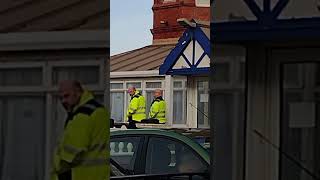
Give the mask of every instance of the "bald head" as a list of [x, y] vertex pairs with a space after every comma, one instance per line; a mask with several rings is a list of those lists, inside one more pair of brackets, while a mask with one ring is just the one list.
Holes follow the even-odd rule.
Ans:
[[79, 81], [69, 80], [64, 80], [59, 83], [59, 95], [61, 102], [65, 109], [69, 112], [71, 112], [74, 107], [79, 103], [81, 95], [82, 95], [83, 91], [83, 89], [80, 82]]
[[77, 91], [83, 91], [83, 89], [80, 82], [75, 80], [65, 80], [60, 82], [59, 83], [59, 91], [62, 90], [69, 90], [69, 89]]
[[129, 87], [127, 91], [132, 97], [134, 95], [136, 91], [136, 88], [134, 87]]
[[156, 91], [155, 89], [153, 93], [155, 98], [163, 96], [162, 95], [162, 90], [158, 89], [156, 89]]

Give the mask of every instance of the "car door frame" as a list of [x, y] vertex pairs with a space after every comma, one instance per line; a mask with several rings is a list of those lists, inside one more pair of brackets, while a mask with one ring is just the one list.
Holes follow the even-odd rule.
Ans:
[[[145, 139], [146, 139], [145, 135], [135, 134], [122, 134], [120, 135], [112, 135], [110, 138], [110, 142], [115, 138], [121, 138], [136, 137], [141, 138], [139, 142], [138, 149], [137, 148], [137, 153], [133, 168], [136, 175], [137, 174], [144, 174], [144, 168], [143, 170], [141, 164], [143, 164], [142, 160], [143, 161], [141, 153], [138, 152], [141, 152], [145, 145]], [[110, 157], [111, 159], [111, 156]]]
[[[145, 135], [145, 137], [143, 145], [143, 152], [141, 158], [143, 158], [143, 164], [138, 168], [142, 168], [144, 174], [146, 174], [146, 170], [145, 172], [146, 167], [147, 155], [148, 145], [151, 138], [154, 137], [170, 140], [172, 141], [181, 143], [189, 148], [197, 157], [201, 159], [202, 162], [207, 165], [208, 173], [209, 171], [210, 165], [197, 151], [188, 144], [179, 139], [172, 137], [164, 135], [156, 134], [148, 134], [150, 135]], [[202, 145], [198, 145], [202, 148], [204, 148], [200, 146]]]

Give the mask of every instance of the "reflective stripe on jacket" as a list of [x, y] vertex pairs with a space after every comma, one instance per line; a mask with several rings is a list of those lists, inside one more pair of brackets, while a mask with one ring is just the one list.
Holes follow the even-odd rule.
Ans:
[[142, 121], [140, 120], [146, 119], [146, 105], [144, 96], [141, 95], [139, 91], [136, 91], [134, 95], [131, 99], [128, 107], [127, 114], [128, 119], [131, 115], [133, 121], [134, 120], [140, 122]]
[[149, 114], [149, 118], [159, 119], [159, 123], [165, 123], [166, 121], [166, 104], [164, 100], [163, 101], [162, 97], [158, 97], [160, 98], [157, 98], [152, 102]]
[[60, 175], [58, 174], [71, 169], [72, 180], [92, 180], [90, 179], [102, 180], [109, 179], [109, 170], [110, 172], [109, 161], [110, 156], [108, 147], [109, 141], [109, 116], [105, 108], [94, 100], [93, 95], [86, 90], [82, 95], [79, 103], [68, 117], [64, 132], [63, 137], [55, 153], [54, 157], [53, 174], [52, 179], [56, 178]]

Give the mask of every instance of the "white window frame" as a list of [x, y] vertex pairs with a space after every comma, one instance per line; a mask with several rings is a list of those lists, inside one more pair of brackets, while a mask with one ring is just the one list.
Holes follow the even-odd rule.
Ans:
[[163, 0], [164, 3], [177, 2], [177, 0]]
[[[126, 101], [127, 96], [126, 93], [127, 95], [126, 90], [126, 83], [123, 81], [111, 81], [110, 84], [110, 93], [115, 92], [120, 93], [118, 92], [122, 92], [124, 95], [124, 101]], [[113, 84], [114, 83], [118, 83], [123, 85], [123, 88], [119, 89], [111, 89], [111, 84]], [[122, 116], [123, 120], [122, 122], [126, 121], [125, 120], [126, 108], [126, 103], [127, 102], [123, 102], [123, 110], [124, 114]], [[111, 101], [111, 97], [110, 95], [110, 99]]]
[[124, 111], [124, 116], [123, 114], [124, 119], [122, 120], [126, 121], [126, 114], [129, 104], [130, 95], [126, 92], [127, 90], [127, 83], [141, 83], [141, 88], [136, 88], [136, 90], [139, 90], [142, 95], [145, 96], [145, 94], [143, 92], [143, 82], [141, 79], [140, 81], [136, 80], [127, 80], [129, 81], [124, 81], [125, 93], [124, 101], [125, 99], [124, 106], [125, 106]]
[[[45, 106], [46, 110], [45, 114], [46, 120], [45, 134], [46, 138], [46, 142], [45, 146], [46, 152], [45, 157], [50, 157], [53, 155], [47, 153], [47, 150], [51, 148], [51, 140], [50, 135], [52, 131], [52, 127], [50, 125], [53, 119], [52, 115], [53, 103], [53, 98], [57, 93], [58, 87], [53, 87], [52, 80], [52, 68], [57, 66], [68, 67], [93, 65], [97, 65], [100, 70], [99, 76], [100, 80], [99, 85], [89, 87], [93, 92], [97, 92], [100, 96], [105, 94], [105, 85], [106, 87], [104, 69], [105, 71], [105, 60], [100, 59], [98, 60], [82, 60], [78, 61], [74, 60], [62, 60], [56, 61], [53, 59], [44, 59], [41, 62], [30, 59], [22, 62], [14, 61], [16, 62], [0, 62], [0, 69], [16, 68], [14, 69], [23, 68], [42, 68], [42, 84], [38, 86], [9, 86], [0, 88], [0, 95], [4, 96], [9, 94], [13, 96], [19, 96], [32, 95], [41, 97], [45, 98]], [[48, 172], [51, 163], [46, 159], [45, 166], [45, 171]]]
[[[123, 122], [126, 122], [126, 113], [129, 103], [130, 96], [127, 92], [127, 83], [141, 83], [141, 88], [135, 88], [140, 91], [142, 95], [146, 98], [147, 92], [148, 91], [152, 91], [156, 89], [160, 89], [163, 90], [163, 97], [165, 94], [165, 82], [164, 78], [163, 80], [159, 78], [152, 78], [154, 79], [150, 79], [132, 80], [111, 80], [110, 83], [110, 88], [112, 83], [122, 83], [123, 85], [123, 89], [110, 89], [110, 92], [121, 92], [125, 93], [124, 96], [124, 107]], [[150, 82], [160, 82], [161, 84], [161, 88], [147, 88], [146, 84]], [[147, 107], [145, 108], [149, 108], [151, 107]], [[148, 116], [147, 113], [146, 115]]]
[[38, 62], [30, 61], [28, 62], [1, 62], [0, 65], [0, 70], [3, 69], [9, 69], [13, 68], [17, 69], [22, 68], [41, 68], [42, 70], [42, 84], [38, 86], [9, 86], [1, 87], [0, 89], [0, 93], [9, 92], [21, 93], [30, 92], [42, 92], [46, 90], [45, 88], [47, 84], [47, 76], [46, 71], [47, 73], [47, 67], [46, 67], [44, 62]]
[[[58, 87], [57, 86], [53, 84], [52, 79], [53, 68], [60, 67], [66, 67], [64, 68], [73, 67], [78, 67], [95, 66], [99, 67], [99, 81], [98, 85], [85, 85], [85, 87], [93, 91], [104, 91], [105, 89], [106, 84], [105, 81], [105, 73], [104, 75], [105, 66], [104, 68], [105, 63], [103, 58], [101, 58], [97, 60], [91, 59], [93, 60], [84, 60], [68, 59], [61, 61], [48, 62], [49, 71], [48, 76], [49, 74], [48, 81], [48, 82], [51, 88], [50, 90], [53, 91], [57, 91]], [[76, 64], [75, 62], [76, 60]]]
[[228, 64], [229, 68], [228, 74], [229, 76], [229, 82], [215, 82], [215, 87], [218, 88], [224, 89], [227, 88], [231, 87], [234, 81], [232, 74], [235, 74], [231, 72], [236, 68], [234, 68], [234, 64], [233, 61], [230, 61], [224, 57], [216, 57], [215, 62], [213, 66], [215, 66], [215, 64]]
[[[209, 77], [198, 77], [200, 78], [196, 78], [195, 80], [195, 84], [196, 88], [195, 86], [196, 90], [195, 88], [196, 92], [195, 100], [196, 104], [195, 102], [197, 109], [199, 105], [198, 104], [198, 82], [201, 81], [207, 81], [209, 85], [210, 78], [209, 80]], [[199, 129], [201, 127], [198, 127], [198, 113], [202, 113], [197, 110], [196, 111], [196, 116], [195, 114], [196, 120], [196, 124]], [[209, 97], [209, 92], [210, 88], [208, 86], [208, 99]], [[208, 127], [204, 127], [206, 128], [210, 128], [209, 122], [208, 123]], [[207, 114], [205, 114], [209, 117], [209, 113]], [[210, 111], [209, 107], [208, 106], [208, 111]], [[210, 120], [208, 117], [208, 121], [210, 121]], [[202, 126], [201, 128], [203, 128]], [[209, 99], [208, 100], [209, 102]]]
[[[147, 92], [151, 92], [150, 91], [152, 92], [157, 89], [158, 89], [162, 90], [163, 94], [162, 93], [162, 97], [165, 97], [165, 89], [164, 84], [165, 84], [163, 80], [144, 80], [144, 94], [146, 101], [147, 101]], [[160, 82], [161, 84], [161, 88], [147, 88], [147, 83], [158, 83]], [[148, 115], [147, 112], [148, 111], [150, 107], [146, 107], [146, 117], [148, 118], [149, 113]], [[167, 114], [166, 112], [166, 116], [167, 118]], [[146, 103], [147, 106], [147, 102]]]
[[210, 0], [208, 0], [208, 4], [199, 3], [198, 0], [195, 0], [195, 3], [197, 7], [210, 7]]
[[[182, 118], [185, 119], [185, 124], [175, 124], [172, 118], [172, 120], [171, 120], [173, 129], [174, 128], [187, 128], [188, 126], [187, 110], [187, 106], [186, 104], [188, 100], [187, 99], [187, 79], [185, 78], [173, 78], [172, 80], [172, 97], [175, 90], [181, 91], [183, 92], [182, 95], [183, 99], [182, 101], [183, 107]], [[174, 82], [182, 82], [182, 87], [180, 88], [175, 88], [174, 86]], [[170, 117], [173, 117], [173, 108], [174, 107], [172, 106], [172, 110], [171, 112], [172, 116]], [[173, 105], [173, 99], [173, 97], [172, 98], [172, 105]]]

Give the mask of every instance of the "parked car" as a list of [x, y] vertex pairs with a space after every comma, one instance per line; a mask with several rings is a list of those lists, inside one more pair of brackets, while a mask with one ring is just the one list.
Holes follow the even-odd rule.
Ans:
[[190, 179], [209, 179], [209, 172], [208, 172], [210, 161], [209, 152], [202, 146], [198, 142], [187, 136], [170, 130], [152, 129], [129, 129], [125, 130], [119, 129], [112, 129], [111, 132], [110, 148], [111, 158], [111, 179], [162, 179]]

